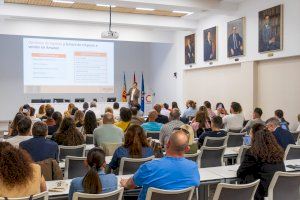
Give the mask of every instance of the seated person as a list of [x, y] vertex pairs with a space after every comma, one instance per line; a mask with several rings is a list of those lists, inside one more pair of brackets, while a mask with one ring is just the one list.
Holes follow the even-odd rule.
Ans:
[[34, 162], [37, 162], [45, 160], [49, 158], [52, 158], [56, 160], [58, 159], [58, 144], [53, 141], [46, 139], [46, 138], [48, 131], [47, 125], [43, 122], [37, 122], [33, 125], [32, 130], [32, 132], [33, 138], [30, 139], [22, 142], [19, 144], [20, 148], [21, 148], [27, 151], [30, 155]]
[[30, 117], [32, 121], [33, 125], [35, 122], [42, 121], [40, 119], [36, 117], [35, 112], [35, 108], [31, 107], [30, 108]]
[[158, 118], [158, 113], [154, 110], [153, 110], [149, 112], [148, 117], [148, 122], [142, 124], [141, 126], [145, 131], [149, 131], [158, 132], [161, 130], [163, 124], [161, 123], [156, 122], [157, 116]]
[[120, 110], [120, 121], [116, 122], [115, 125], [121, 128], [124, 133], [125, 133], [127, 129], [128, 129], [131, 124], [132, 114], [130, 109], [128, 108], [122, 107]]
[[275, 111], [275, 117], [280, 121], [280, 125], [282, 129], [290, 131], [289, 130], [289, 122], [286, 121], [284, 117], [284, 114], [282, 110], [279, 109]]
[[140, 125], [144, 123], [145, 121], [143, 117], [138, 116], [138, 111], [137, 107], [133, 106], [129, 109], [131, 110], [132, 114], [131, 124], [133, 124]]
[[167, 190], [178, 190], [183, 189], [194, 186], [199, 186], [200, 182], [200, 177], [198, 167], [196, 163], [190, 160], [184, 159], [184, 154], [189, 151], [188, 138], [186, 134], [182, 131], [175, 131], [171, 136], [168, 142], [166, 156], [160, 159], [156, 159], [148, 162], [140, 166], [137, 172], [129, 179], [121, 179], [120, 183], [122, 187], [129, 189], [135, 188], [137, 186], [143, 187], [139, 195], [139, 200], [145, 200], [147, 191], [149, 187]]
[[199, 149], [203, 144], [206, 136], [207, 137], [224, 137], [228, 134], [223, 130], [220, 129], [223, 127], [222, 120], [223, 119], [219, 116], [214, 116], [211, 121], [211, 125], [212, 131], [210, 131], [202, 133], [200, 137], [199, 138], [198, 143]]
[[89, 110], [89, 111], [86, 112], [84, 118], [83, 126], [83, 130], [81, 132], [85, 135], [92, 135], [95, 129], [97, 128], [98, 124], [97, 125], [97, 120], [96, 116], [94, 112]]
[[24, 117], [24, 114], [20, 112], [18, 112], [15, 116], [13, 120], [9, 126], [8, 133], [9, 131], [8, 135], [11, 136], [17, 136], [18, 134], [17, 125], [20, 120]]
[[46, 191], [46, 185], [44, 177], [41, 174], [41, 168], [39, 165], [32, 163], [29, 155], [24, 151], [20, 149], [14, 147], [10, 144], [6, 142], [0, 142], [0, 175], [1, 179], [0, 184], [0, 197], [13, 198], [18, 198], [37, 194]]
[[198, 147], [197, 142], [194, 142], [194, 137], [195, 139], [194, 134], [195, 136], [193, 128], [189, 125], [185, 124], [181, 126], [180, 125], [180, 130], [184, 131], [187, 135], [189, 139], [189, 146], [190, 150], [185, 154], [193, 154], [197, 153]]
[[192, 100], [189, 100], [186, 102], [187, 108], [184, 112], [183, 111], [182, 118], [186, 118], [190, 120], [191, 119], [195, 117], [197, 112], [196, 106], [196, 102]]
[[249, 120], [245, 126], [242, 130], [241, 132], [245, 132], [245, 131], [249, 133], [253, 125], [259, 123], [259, 124], [263, 124], [264, 125], [265, 123], [261, 118], [263, 112], [262, 111], [260, 108], [255, 108], [253, 114], [253, 119]]
[[83, 136], [76, 127], [74, 120], [70, 117], [65, 117], [62, 122], [59, 129], [56, 134], [53, 135], [53, 138], [55, 142], [59, 145], [69, 146], [73, 146], [82, 145], [84, 142], [84, 138]]
[[108, 143], [121, 144], [124, 138], [124, 134], [121, 128], [118, 127], [114, 125], [114, 118], [113, 114], [107, 112], [107, 113], [104, 114], [103, 119], [103, 125], [102, 125], [94, 130], [93, 134], [94, 136], [94, 142], [95, 146], [99, 146], [104, 143]]
[[74, 115], [74, 119], [76, 127], [77, 127], [80, 131], [84, 123], [84, 117], [85, 115], [83, 111], [79, 110], [77, 110]]
[[211, 120], [208, 117], [208, 113], [207, 115], [205, 111], [198, 111], [196, 114], [196, 115], [191, 124], [191, 125], [196, 133], [198, 138], [200, 137], [203, 132], [207, 131], [211, 131], [211, 126], [210, 124], [211, 122], [207, 120]]
[[52, 116], [54, 112], [54, 108], [50, 107], [46, 109], [46, 114], [47, 120], [46, 118], [45, 122], [47, 125], [48, 126], [53, 126], [55, 125], [55, 121], [52, 117]]
[[295, 144], [295, 141], [293, 136], [289, 131], [282, 128], [279, 120], [275, 117], [271, 118], [266, 121], [266, 125], [269, 131], [274, 134], [275, 137], [279, 145], [285, 150], [288, 145], [291, 144]]
[[161, 114], [161, 105], [157, 104], [156, 105], [155, 104], [153, 108], [155, 108], [153, 109], [157, 111], [158, 115], [155, 121], [162, 124], [165, 124], [169, 122], [169, 118], [168, 117]]
[[18, 135], [14, 137], [7, 139], [7, 142], [11, 143], [13, 146], [18, 147], [20, 142], [27, 140], [31, 138], [32, 138], [31, 131], [32, 122], [30, 118], [26, 116], [22, 116], [24, 117], [18, 122], [17, 127]]
[[142, 127], [137, 125], [131, 125], [128, 129], [125, 135], [125, 140], [124, 145], [116, 149], [116, 150], [113, 155], [111, 162], [109, 163], [109, 167], [114, 170], [115, 170], [119, 167], [121, 158], [123, 157], [134, 158], [144, 158], [148, 157], [153, 156], [153, 151], [149, 144], [147, 140], [146, 135]]
[[95, 147], [88, 152], [86, 162], [89, 168], [89, 170], [85, 176], [84, 177], [80, 177], [73, 179], [70, 186], [69, 195], [69, 200], [73, 199], [73, 195], [76, 191], [77, 192], [92, 194], [97, 194], [111, 192], [117, 189], [118, 185], [117, 181], [117, 177], [113, 174], [105, 174], [105, 169], [106, 165], [105, 160], [105, 154], [103, 150], [99, 148]]
[[162, 107], [161, 114], [167, 117], [169, 117], [169, 115], [171, 111], [169, 108], [169, 105], [166, 103], [164, 103]]
[[241, 164], [237, 172], [237, 176], [241, 181], [243, 183], [250, 183], [259, 179], [260, 183], [257, 189], [255, 196], [255, 200], [262, 200], [268, 196], [268, 188], [271, 181], [275, 172], [280, 171], [285, 171], [285, 166], [283, 160], [284, 156], [284, 152], [282, 148], [277, 144], [276, 139], [273, 134], [266, 130], [262, 124], [255, 124], [250, 132], [251, 140], [251, 147], [246, 151], [243, 162]]
[[59, 112], [57, 111], [52, 114], [52, 118], [54, 119], [55, 123], [56, 124], [52, 126], [48, 126], [48, 135], [53, 135], [58, 129], [62, 121], [62, 114]]
[[240, 104], [236, 102], [232, 102], [231, 105], [230, 112], [231, 114], [224, 116], [223, 119], [224, 129], [227, 131], [236, 131], [240, 132], [242, 130], [244, 121], [244, 117], [242, 113], [242, 108]]

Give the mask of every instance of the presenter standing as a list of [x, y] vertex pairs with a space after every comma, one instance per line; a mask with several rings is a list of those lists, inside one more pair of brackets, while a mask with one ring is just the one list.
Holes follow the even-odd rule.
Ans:
[[140, 96], [140, 91], [137, 87], [137, 82], [134, 82], [132, 86], [129, 90], [127, 94], [128, 97], [129, 95], [129, 100], [128, 102], [130, 107], [134, 105], [137, 105], [138, 104], [138, 100]]

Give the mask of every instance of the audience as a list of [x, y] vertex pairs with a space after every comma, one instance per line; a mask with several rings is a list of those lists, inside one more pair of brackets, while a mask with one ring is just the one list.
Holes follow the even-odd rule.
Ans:
[[74, 119], [76, 127], [80, 129], [79, 130], [81, 129], [84, 123], [85, 116], [84, 112], [80, 110], [76, 110], [75, 114], [74, 115]]
[[58, 129], [62, 121], [62, 114], [59, 112], [57, 111], [53, 113], [52, 116], [53, 120], [55, 121], [55, 125], [51, 126], [48, 126], [48, 135], [53, 135]]
[[153, 156], [153, 151], [149, 144], [147, 140], [146, 135], [142, 127], [138, 125], [131, 125], [128, 129], [125, 135], [125, 140], [124, 145], [116, 149], [113, 155], [111, 162], [109, 163], [109, 167], [114, 170], [115, 170], [119, 167], [121, 158], [123, 157], [134, 158], [144, 158], [148, 157]]
[[191, 124], [191, 125], [193, 129], [197, 134], [198, 139], [199, 137], [203, 132], [208, 131], [210, 130], [211, 126], [208, 120], [207, 121], [207, 116], [205, 112], [203, 111], [198, 111], [196, 115]]
[[131, 124], [133, 124], [140, 125], [144, 123], [145, 121], [143, 117], [139, 117], [138, 115], [138, 111], [137, 107], [133, 106], [130, 108], [132, 115]]
[[35, 122], [42, 121], [40, 119], [36, 117], [35, 113], [35, 109], [36, 108], [30, 107], [30, 120], [31, 118], [33, 125]]
[[274, 135], [267, 131], [262, 124], [255, 124], [251, 130], [250, 134], [251, 138], [251, 147], [246, 151], [243, 162], [241, 164], [237, 172], [238, 177], [242, 183], [250, 183], [259, 179], [260, 183], [257, 189], [255, 196], [255, 200], [262, 200], [268, 196], [268, 188], [271, 181], [275, 172], [280, 171], [285, 171], [285, 166], [283, 161], [284, 155], [284, 151], [277, 143]]
[[76, 111], [79, 110], [77, 107], [74, 107], [71, 112], [71, 117], [74, 119]]
[[163, 124], [165, 124], [169, 122], [169, 120], [167, 116], [161, 115], [161, 105], [157, 104], [155, 104], [153, 108], [154, 108], [154, 109], [158, 114], [157, 119], [156, 117], [156, 122]]
[[31, 135], [31, 130], [32, 122], [30, 118], [26, 116], [27, 117], [23, 116], [23, 118], [18, 122], [17, 127], [18, 135], [14, 137], [7, 140], [7, 142], [11, 143], [13, 146], [18, 147], [20, 142], [27, 140], [33, 137]]
[[116, 122], [115, 125], [121, 128], [123, 132], [127, 132], [126, 131], [131, 124], [132, 114], [130, 109], [128, 108], [122, 107], [120, 110], [120, 121]]
[[276, 117], [272, 117], [266, 121], [266, 125], [269, 131], [273, 133], [279, 145], [285, 150], [288, 145], [291, 144], [295, 144], [295, 141], [293, 136], [289, 131], [282, 128], [280, 122]]
[[38, 114], [37, 112], [36, 117], [41, 119], [44, 115], [45, 116], [46, 113], [45, 106], [44, 104], [40, 106], [39, 109]]
[[216, 104], [216, 109], [215, 114], [218, 116], [222, 117], [222, 118], [227, 115], [228, 115], [228, 114], [223, 103], [220, 102]]
[[73, 103], [69, 103], [71, 104], [68, 104], [67, 112], [66, 110], [64, 114], [65, 114], [65, 117], [70, 117], [72, 115], [72, 111], [75, 106]]
[[30, 117], [30, 108], [31, 108], [29, 104], [25, 104], [25, 106], [24, 104], [21, 110], [21, 112], [22, 112], [24, 116], [26, 116]]
[[48, 158], [52, 158], [56, 160], [58, 159], [58, 145], [54, 141], [48, 140], [46, 138], [48, 132], [48, 128], [46, 124], [43, 122], [37, 122], [33, 125], [32, 130], [33, 139], [32, 137], [31, 139], [21, 142], [19, 145], [19, 147], [27, 151], [30, 155], [34, 162], [42, 161], [48, 159]]
[[167, 117], [169, 117], [169, 115], [171, 111], [169, 109], [169, 105], [166, 103], [164, 103], [161, 110], [161, 115], [163, 115]]
[[197, 111], [196, 106], [196, 102], [195, 102], [191, 100], [189, 100], [188, 102], [187, 100], [187, 104], [186, 102], [188, 108], [186, 109], [182, 115], [182, 118], [188, 118], [186, 119], [193, 118], [194, 118], [196, 114]]
[[177, 102], [175, 102], [173, 101], [171, 105], [172, 105], [172, 106], [171, 110], [175, 108], [179, 109]]
[[87, 155], [86, 164], [87, 164], [89, 169], [85, 176], [84, 177], [80, 177], [73, 179], [70, 186], [69, 195], [69, 200], [73, 199], [73, 194], [76, 192], [81, 192], [91, 194], [95, 194], [111, 192], [117, 189], [118, 188], [117, 177], [113, 174], [105, 174], [105, 169], [106, 165], [105, 158], [105, 153], [102, 149], [98, 148], [94, 148], [89, 151]]
[[203, 105], [206, 107], [208, 114], [209, 118], [211, 119], [215, 116], [217, 115], [212, 111], [211, 107], [211, 103], [209, 101], [205, 101]]
[[184, 125], [184, 123], [180, 121], [180, 113], [179, 109], [173, 109], [170, 114], [170, 118], [169, 116], [170, 122], [162, 126], [159, 136], [159, 139], [162, 146], [168, 145], [167, 144], [167, 143], [174, 129], [174, 128], [178, 128], [183, 125]]
[[244, 121], [244, 117], [242, 113], [242, 108], [240, 104], [236, 102], [232, 102], [231, 104], [230, 113], [232, 113], [223, 117], [223, 121], [224, 127], [226, 131], [239, 132], [242, 130]]
[[220, 116], [216, 116], [212, 118], [211, 123], [211, 127], [212, 131], [207, 131], [201, 134], [198, 140], [198, 144], [199, 148], [202, 146], [206, 137], [224, 137], [228, 134], [223, 130], [221, 130], [223, 126], [222, 122], [222, 118]]
[[0, 142], [0, 197], [11, 198], [16, 198], [25, 197], [37, 194], [46, 191], [46, 185], [44, 177], [41, 174], [41, 169], [39, 165], [32, 163], [32, 162], [28, 154], [24, 151], [20, 149], [15, 148], [10, 144], [6, 142]]
[[54, 112], [54, 108], [52, 107], [48, 108], [46, 110], [46, 114], [47, 120], [46, 118], [45, 122], [47, 125], [48, 126], [53, 126], [55, 125], [55, 121], [52, 117], [52, 116]]
[[194, 138], [195, 138], [194, 134], [194, 130], [193, 129], [190, 125], [185, 124], [179, 127], [181, 128], [178, 130], [181, 130], [187, 134], [189, 140], [188, 145], [189, 143], [189, 148], [190, 150], [185, 154], [193, 154], [197, 153], [198, 147], [197, 142], [194, 142]]
[[89, 108], [89, 103], [88, 102], [84, 102], [83, 104], [83, 108], [82, 112], [85, 113], [86, 113], [86, 112]]
[[81, 145], [84, 143], [84, 138], [83, 136], [76, 127], [74, 120], [70, 117], [65, 117], [62, 122], [58, 130], [58, 132], [53, 135], [53, 139], [55, 140], [58, 145], [70, 146], [74, 146]]
[[8, 135], [10, 136], [14, 136], [18, 135], [17, 125], [19, 121], [23, 118], [24, 118], [24, 117], [23, 113], [19, 112], [15, 115], [15, 116], [12, 122], [9, 126]]
[[149, 112], [148, 117], [148, 122], [142, 124], [141, 126], [145, 131], [149, 131], [158, 132], [161, 130], [163, 124], [161, 123], [156, 122], [157, 116], [158, 118], [158, 113], [154, 110], [153, 110]]
[[284, 118], [284, 114], [282, 110], [279, 109], [275, 111], [275, 116], [280, 122], [280, 124], [281, 128], [289, 131], [289, 122], [287, 122]]
[[258, 124], [257, 123], [265, 125], [265, 123], [261, 118], [261, 117], [263, 113], [261, 108], [255, 108], [253, 112], [253, 119], [250, 119], [242, 130], [241, 132], [245, 132], [245, 131], [249, 133], [254, 124]]
[[93, 111], [89, 110], [90, 111], [87, 111], [84, 118], [83, 129], [83, 134], [85, 135], [89, 135], [93, 134], [94, 131], [97, 127], [97, 121], [95, 113]]
[[134, 188], [138, 186], [142, 187], [142, 190], [139, 195], [139, 200], [145, 200], [147, 191], [149, 187], [167, 190], [178, 190], [187, 188], [193, 186], [199, 186], [200, 182], [200, 177], [198, 167], [196, 163], [192, 161], [188, 160], [184, 158], [184, 154], [189, 151], [188, 138], [186, 134], [182, 131], [176, 131], [171, 135], [170, 139], [167, 144], [167, 149], [166, 156], [160, 159], [156, 159], [152, 161], [146, 163], [142, 165], [134, 175], [129, 179], [122, 179], [120, 183], [122, 187], [130, 189]]
[[103, 117], [103, 125], [95, 129], [93, 133], [94, 137], [94, 142], [95, 146], [99, 146], [104, 143], [108, 143], [121, 144], [124, 138], [124, 134], [121, 128], [118, 127], [114, 125], [114, 118], [113, 114], [109, 113], [105, 113]]

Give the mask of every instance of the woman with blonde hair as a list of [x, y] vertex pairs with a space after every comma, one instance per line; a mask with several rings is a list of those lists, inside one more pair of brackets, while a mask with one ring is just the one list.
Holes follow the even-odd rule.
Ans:
[[36, 113], [36, 118], [43, 118], [41, 117], [45, 116], [46, 112], [46, 109], [44, 104], [40, 106], [37, 115]]

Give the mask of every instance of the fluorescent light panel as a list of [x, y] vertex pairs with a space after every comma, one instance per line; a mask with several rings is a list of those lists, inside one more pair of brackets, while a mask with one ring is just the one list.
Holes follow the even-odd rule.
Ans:
[[178, 11], [176, 10], [171, 12], [176, 13], [177, 13], [189, 15], [193, 14], [193, 12], [183, 11]]
[[110, 7], [111, 6], [113, 8], [117, 7], [115, 5], [103, 4], [96, 4], [96, 6], [103, 7]]
[[151, 8], [147, 8], [137, 7], [136, 10], [150, 11], [154, 11], [156, 9]]
[[58, 0], [54, 0], [51, 2], [58, 3], [62, 3], [69, 4], [73, 4], [76, 2], [72, 1]]

